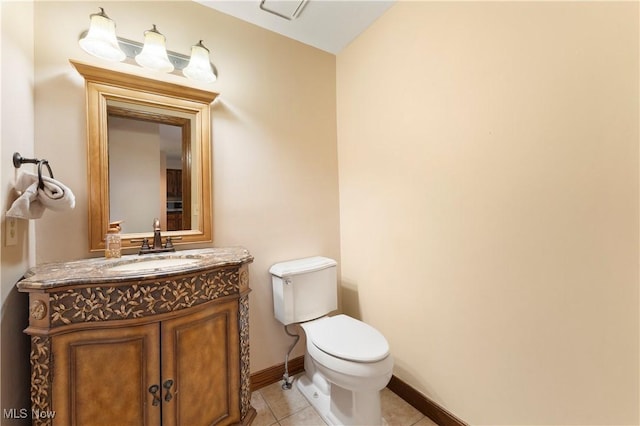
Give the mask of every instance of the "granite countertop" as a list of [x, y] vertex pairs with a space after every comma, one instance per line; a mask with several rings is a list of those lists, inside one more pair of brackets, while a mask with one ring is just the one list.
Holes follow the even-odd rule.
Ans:
[[[178, 274], [196, 272], [212, 268], [243, 264], [252, 262], [253, 258], [247, 250], [241, 247], [215, 248], [184, 250], [174, 252], [139, 255], [124, 255], [120, 258], [92, 258], [66, 262], [46, 263], [29, 269], [22, 280], [18, 282], [17, 286], [20, 291], [33, 290], [45, 290], [66, 285], [114, 283], [135, 280], [163, 278]], [[184, 264], [171, 264], [171, 260], [188, 259]], [[164, 260], [168, 265], [161, 265]], [[151, 266], [141, 266], [146, 263]]]

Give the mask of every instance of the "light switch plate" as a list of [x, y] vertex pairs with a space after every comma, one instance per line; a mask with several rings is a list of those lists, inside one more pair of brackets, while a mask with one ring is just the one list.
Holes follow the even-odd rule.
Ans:
[[15, 246], [17, 243], [18, 236], [17, 238], [18, 231], [17, 218], [9, 218], [8, 216], [5, 220], [5, 246]]

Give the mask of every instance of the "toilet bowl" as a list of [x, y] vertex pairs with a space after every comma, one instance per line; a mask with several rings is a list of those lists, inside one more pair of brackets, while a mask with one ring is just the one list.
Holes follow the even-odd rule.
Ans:
[[336, 261], [325, 257], [313, 257], [278, 263], [271, 267], [275, 317], [286, 326], [299, 323], [306, 337], [305, 373], [297, 379], [296, 385], [311, 404], [329, 425], [377, 426], [382, 424], [380, 401], [380, 390], [386, 386], [392, 376], [393, 362], [387, 341], [379, 331], [367, 324], [343, 314], [332, 316], [326, 316], [337, 309], [337, 286]]
[[379, 391], [386, 386], [392, 375], [393, 359], [389, 352], [389, 346], [384, 336], [371, 326], [345, 315], [330, 316], [300, 324], [306, 335], [305, 374], [296, 381], [299, 389], [327, 422], [332, 425], [382, 425]]

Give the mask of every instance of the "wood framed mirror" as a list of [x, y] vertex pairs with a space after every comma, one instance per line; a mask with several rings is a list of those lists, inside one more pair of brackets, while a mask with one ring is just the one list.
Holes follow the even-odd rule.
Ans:
[[87, 115], [89, 200], [89, 251], [104, 250], [106, 232], [109, 222], [122, 220], [122, 248], [139, 247], [140, 243], [131, 241], [153, 237], [153, 218], [160, 218], [162, 236], [171, 236], [174, 244], [212, 242], [211, 122], [209, 105], [217, 97], [217, 93], [190, 86], [156, 80], [141, 76], [103, 68], [76, 61], [70, 62], [85, 79]]

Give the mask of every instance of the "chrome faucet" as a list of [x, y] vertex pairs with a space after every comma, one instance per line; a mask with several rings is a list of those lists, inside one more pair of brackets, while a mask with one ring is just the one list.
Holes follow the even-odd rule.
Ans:
[[[153, 253], [170, 252], [174, 252], [175, 248], [172, 242], [172, 237], [166, 237], [166, 242], [164, 247], [162, 243], [162, 238], [160, 226], [160, 221], [158, 218], [154, 218], [153, 223], [153, 246], [149, 246], [149, 242], [147, 237], [142, 240], [131, 240], [131, 242], [142, 242], [139, 253], [140, 255], [144, 254]], [[181, 239], [181, 237], [173, 237], [173, 239]]]

